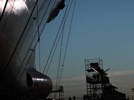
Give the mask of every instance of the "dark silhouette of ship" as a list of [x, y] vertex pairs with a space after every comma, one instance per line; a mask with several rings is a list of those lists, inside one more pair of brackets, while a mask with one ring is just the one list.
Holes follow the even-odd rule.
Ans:
[[[38, 72], [35, 68], [34, 62], [34, 50], [46, 24], [53, 20], [64, 7], [65, 6], [64, 4], [65, 0], [1, 0], [0, 3], [0, 99], [7, 100], [40, 100], [44, 99], [48, 96], [52, 89], [53, 84], [50, 78], [42, 73]], [[39, 29], [40, 27], [40, 31], [39, 33]]]

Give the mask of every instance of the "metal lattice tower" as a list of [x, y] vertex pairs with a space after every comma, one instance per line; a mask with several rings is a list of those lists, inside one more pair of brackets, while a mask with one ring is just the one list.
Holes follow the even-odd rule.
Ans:
[[101, 98], [102, 93], [104, 88], [105, 88], [106, 85], [110, 83], [109, 80], [109, 78], [105, 75], [107, 75], [103, 69], [103, 61], [100, 59], [85, 59], [85, 69], [86, 79], [87, 91], [87, 95], [90, 99], [91, 100], [99, 100], [97, 99]]

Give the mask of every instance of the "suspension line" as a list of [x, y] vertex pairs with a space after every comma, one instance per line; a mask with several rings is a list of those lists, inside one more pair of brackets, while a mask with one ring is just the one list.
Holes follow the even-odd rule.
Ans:
[[59, 76], [58, 85], [59, 85], [61, 78], [64, 65], [67, 51], [68, 46], [70, 37], [71, 31], [73, 20], [75, 8], [76, 2], [76, 0], [74, 2], [72, 15], [71, 18], [70, 26], [67, 39], [65, 50], [63, 60], [63, 62], [61, 66], [61, 71]]

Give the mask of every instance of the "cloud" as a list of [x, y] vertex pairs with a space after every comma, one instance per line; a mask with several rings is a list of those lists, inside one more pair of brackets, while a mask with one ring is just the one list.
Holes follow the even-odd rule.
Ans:
[[81, 76], [76, 76], [67, 78], [63, 78], [62, 81], [69, 81], [67, 80], [71, 81], [74, 81], [85, 80], [86, 77], [83, 75]]
[[[66, 77], [62, 78], [60, 83], [64, 88], [64, 93], [65, 93], [64, 97], [73, 96], [74, 96], [74, 95], [78, 97], [79, 96], [81, 96], [82, 98], [83, 94], [86, 94], [86, 76], [84, 75], [80, 75], [78, 76]], [[53, 80], [53, 83], [55, 83], [55, 80]]]
[[132, 93], [132, 89], [130, 89], [134, 87], [134, 77], [133, 79], [134, 75], [134, 70], [125, 70], [127, 71], [122, 71], [110, 72], [108, 75], [112, 84], [117, 87], [118, 87], [118, 90], [125, 93], [129, 96], [131, 97]]
[[[118, 91], [122, 92], [126, 94], [126, 96], [130, 96], [131, 97], [132, 92], [131, 88], [134, 87], [133, 82], [134, 84], [134, 80], [133, 78], [134, 74], [134, 70], [125, 70], [127, 71], [123, 71], [109, 72], [108, 75], [109, 79], [111, 84], [117, 87], [118, 87]], [[80, 76], [66, 77], [65, 79], [65, 77], [61, 79], [61, 83], [64, 87], [65, 88], [66, 96], [70, 95], [70, 94], [74, 95], [73, 94], [77, 95], [78, 93], [78, 95], [86, 93], [86, 76], [84, 75], [78, 75]], [[72, 87], [73, 86], [75, 87]], [[78, 90], [80, 91], [77, 91]]]
[[124, 71], [120, 71], [114, 72], [110, 72], [108, 75], [110, 79], [111, 83], [113, 83], [121, 87], [134, 87], [133, 82], [134, 84], [134, 78], [133, 80], [134, 74], [134, 70], [128, 70]]
[[[65, 77], [60, 80], [60, 83], [64, 85], [69, 84], [77, 84], [81, 82], [81, 83], [85, 83], [86, 81], [86, 76], [85, 75], [81, 75], [79, 76], [75, 76], [69, 77]], [[57, 82], [56, 81], [56, 79], [53, 79], [53, 83]]]
[[[127, 71], [123, 71], [109, 72], [108, 74], [109, 80], [110, 78], [110, 83], [115, 86], [118, 87], [118, 91], [125, 93], [126, 93], [127, 97], [129, 95], [131, 95], [131, 88], [134, 87], [134, 83], [133, 85], [134, 81], [133, 77], [134, 75], [134, 70], [125, 70]], [[85, 76], [83, 75], [79, 76], [77, 76], [63, 79], [62, 81], [63, 83], [66, 82], [70, 82], [70, 83], [74, 81], [76, 81], [75, 84], [77, 84], [81, 81], [83, 81], [83, 85], [85, 81], [86, 82]]]
[[116, 77], [119, 76], [117, 77], [121, 76], [119, 77], [124, 76], [129, 76], [134, 75], [134, 70], [125, 70], [127, 71], [123, 71], [111, 72], [107, 75], [110, 77]]

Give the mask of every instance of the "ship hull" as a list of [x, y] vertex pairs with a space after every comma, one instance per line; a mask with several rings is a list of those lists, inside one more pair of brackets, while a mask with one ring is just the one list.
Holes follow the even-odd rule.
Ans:
[[[40, 36], [41, 35], [46, 24], [50, 14], [54, 7], [59, 1], [60, 0], [39, 0], [37, 4], [37, 2], [33, 0], [29, 0], [29, 2], [26, 2], [28, 7], [29, 12], [25, 11], [19, 15], [17, 15], [11, 12], [10, 13], [5, 11], [3, 15], [1, 14], [2, 18], [0, 22], [0, 80], [1, 78], [0, 85], [0, 96], [4, 96], [7, 97], [6, 95], [11, 96], [18, 95], [18, 96], [26, 94], [30, 91], [36, 91], [36, 92], [32, 92], [36, 94], [37, 94], [37, 91], [38, 91], [40, 93], [44, 92], [44, 93], [47, 92], [45, 97], [47, 96], [50, 91], [52, 87], [52, 82], [50, 78], [40, 73], [41, 77], [42, 78], [46, 78], [47, 82], [45, 84], [48, 86], [46, 90], [44, 88], [42, 91], [41, 87], [38, 88], [33, 86], [28, 86], [27, 81], [27, 74], [31, 75], [31, 80], [33, 75], [29, 73], [33, 72], [31, 73], [35, 72], [38, 76], [37, 72], [34, 67], [34, 59], [32, 58], [34, 55], [33, 51]], [[40, 90], [41, 92], [37, 90], [41, 89]], [[39, 28], [40, 32], [38, 30]]]

